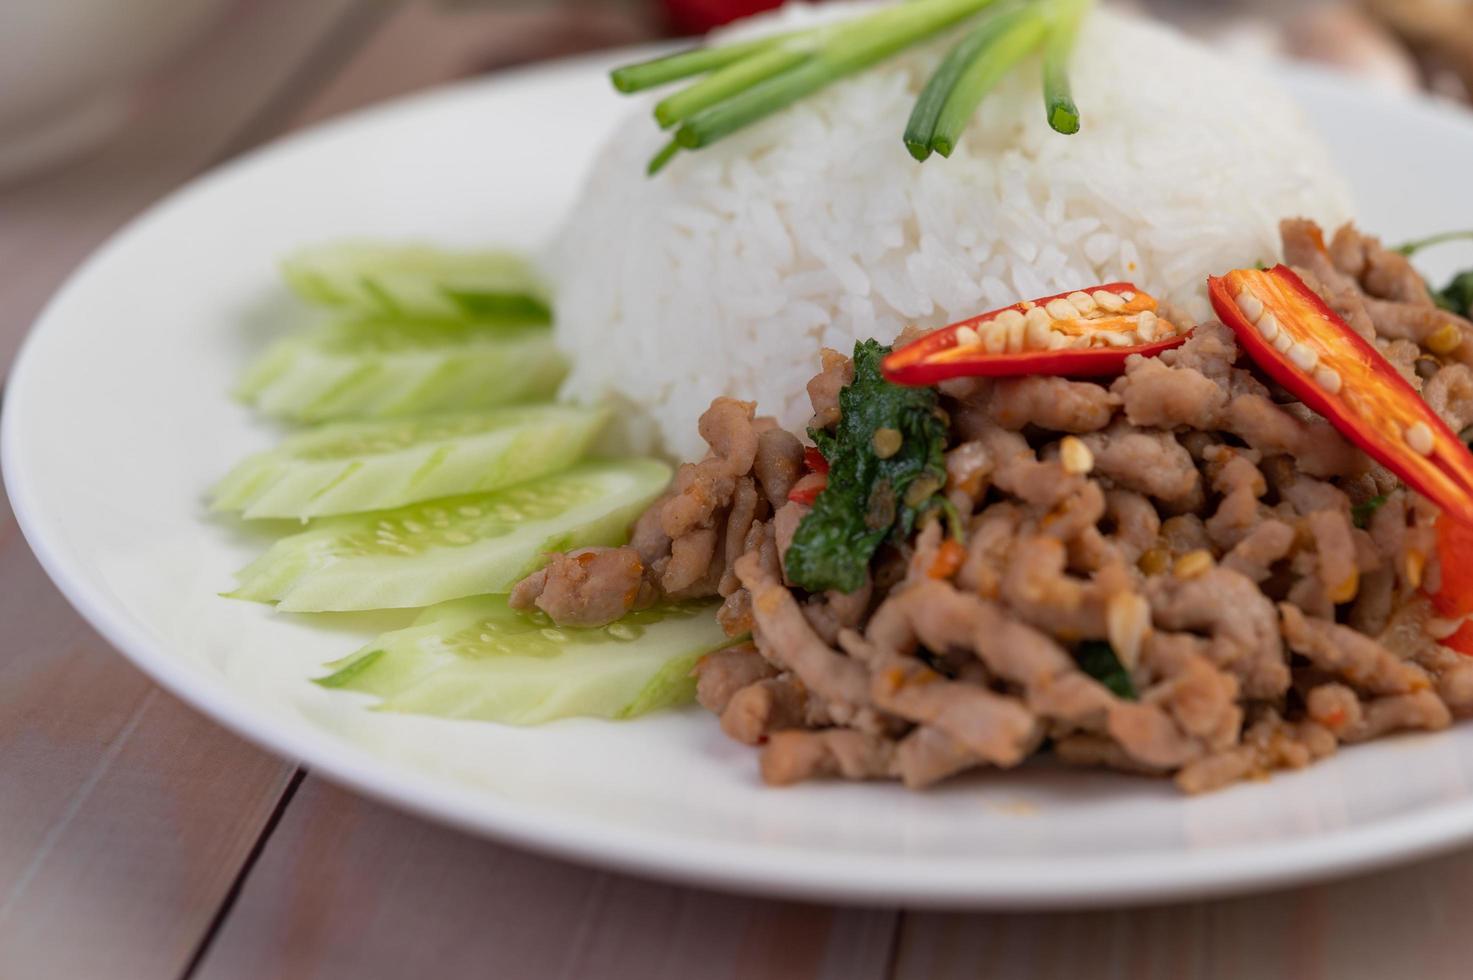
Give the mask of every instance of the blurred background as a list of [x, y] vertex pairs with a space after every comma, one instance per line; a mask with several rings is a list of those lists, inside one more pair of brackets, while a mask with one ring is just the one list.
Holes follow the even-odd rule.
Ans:
[[[116, 138], [181, 77], [179, 65], [235, 33], [266, 30], [260, 20], [282, 5], [271, 0], [0, 0], [0, 182], [11, 182], [58, 167]], [[739, 17], [777, 6], [780, 0], [363, 0], [355, 5], [332, 0], [296, 0], [299, 8], [354, 8], [355, 36], [337, 42], [349, 78], [335, 77], [331, 84], [351, 86], [355, 105], [452, 78], [605, 47], [700, 33]], [[1473, 0], [1132, 0], [1129, 5], [1142, 7], [1224, 47], [1254, 56], [1280, 56], [1326, 63], [1391, 89], [1426, 89], [1463, 102], [1473, 90]], [[351, 44], [384, 47], [357, 76]], [[253, 63], [235, 64], [233, 84], [251, 86]], [[324, 58], [309, 69], [325, 79], [333, 76]], [[349, 105], [319, 100], [318, 116]]]

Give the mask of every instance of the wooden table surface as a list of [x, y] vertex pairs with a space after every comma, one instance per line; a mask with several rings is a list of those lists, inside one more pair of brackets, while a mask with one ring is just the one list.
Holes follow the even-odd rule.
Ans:
[[[1473, 976], [1473, 851], [1359, 879], [1256, 897], [1137, 910], [1060, 914], [944, 914], [830, 907], [723, 895], [586, 869], [461, 835], [355, 796], [237, 739], [154, 686], [86, 626], [45, 579], [5, 505], [0, 506], [0, 978], [199, 978], [205, 980], [324, 977], [695, 978], [1214, 978], [1377, 980], [1394, 977], [1448, 980]], [[134, 125], [88, 159], [0, 190], [0, 366], [6, 367], [41, 304], [81, 259], [129, 217], [199, 171], [295, 127], [384, 97], [513, 63], [650, 36], [633, 8], [502, 6], [375, 0], [243, 0], [147, 88]]]

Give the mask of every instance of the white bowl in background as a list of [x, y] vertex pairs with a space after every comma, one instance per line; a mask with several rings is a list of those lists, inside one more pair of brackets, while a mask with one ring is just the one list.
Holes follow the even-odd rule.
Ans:
[[117, 129], [129, 117], [136, 82], [198, 34], [230, 0], [3, 0], [0, 4], [0, 181], [31, 172], [91, 147]]

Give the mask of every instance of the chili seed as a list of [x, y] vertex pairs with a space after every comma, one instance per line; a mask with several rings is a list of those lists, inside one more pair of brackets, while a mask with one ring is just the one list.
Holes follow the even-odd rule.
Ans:
[[[1006, 328], [1006, 350], [1013, 352], [1023, 351], [1025, 347], [1025, 330], [1029, 319], [1010, 321]], [[1047, 315], [1043, 314], [1046, 323]]]
[[1077, 291], [1068, 295], [1067, 299], [1073, 305], [1080, 315], [1088, 315], [1094, 311], [1096, 304], [1089, 294], [1081, 291]]
[[1299, 369], [1306, 372], [1312, 371], [1318, 362], [1318, 354], [1314, 349], [1303, 343], [1294, 343], [1287, 352], [1287, 357]]
[[1462, 339], [1461, 332], [1455, 323], [1448, 322], [1426, 337], [1425, 346], [1436, 354], [1443, 355], [1449, 354], [1458, 347]]
[[889, 480], [883, 478], [875, 484], [868, 501], [866, 516], [866, 526], [873, 530], [889, 528], [894, 523], [896, 515], [896, 503], [893, 488]]
[[1136, 564], [1145, 575], [1159, 575], [1168, 569], [1171, 555], [1166, 549], [1157, 547], [1149, 549], [1143, 553]]
[[1245, 317], [1252, 323], [1256, 323], [1264, 311], [1263, 303], [1246, 288], [1236, 296], [1235, 302]]
[[1099, 290], [1090, 295], [1092, 299], [1101, 309], [1112, 313], [1121, 311], [1125, 305], [1125, 300], [1118, 294], [1105, 290]]
[[1421, 455], [1426, 456], [1432, 453], [1434, 446], [1434, 439], [1432, 431], [1424, 421], [1419, 421], [1414, 423], [1405, 430], [1405, 440], [1412, 449]]
[[982, 334], [984, 346], [987, 353], [993, 354], [1002, 353], [1007, 350], [1008, 328], [998, 319], [988, 324]]
[[1088, 474], [1092, 469], [1094, 464], [1094, 454], [1085, 443], [1077, 437], [1070, 435], [1063, 438], [1060, 442], [1060, 461], [1065, 472], [1076, 475]]
[[1336, 605], [1348, 602], [1357, 595], [1359, 584], [1359, 573], [1357, 569], [1352, 568], [1349, 575], [1342, 582], [1338, 583], [1334, 590], [1327, 597]]
[[1342, 379], [1339, 373], [1328, 366], [1320, 365], [1314, 372], [1313, 379], [1322, 389], [1331, 394], [1338, 394], [1342, 386]]
[[1025, 314], [1015, 309], [1008, 308], [1004, 310], [995, 317], [991, 322], [1000, 324], [1006, 328], [1011, 328], [1015, 323], [1020, 323], [1025, 319]]
[[1175, 563], [1173, 570], [1176, 577], [1180, 579], [1190, 579], [1198, 577], [1208, 571], [1213, 566], [1213, 558], [1210, 552], [1204, 549], [1196, 549], [1181, 556]]
[[1107, 603], [1106, 612], [1107, 633], [1111, 646], [1122, 665], [1128, 669], [1133, 669], [1138, 664], [1142, 642], [1151, 629], [1151, 615], [1149, 606], [1144, 597], [1132, 592], [1120, 592], [1111, 596]]
[[1404, 557], [1404, 576], [1407, 583], [1414, 589], [1421, 587], [1427, 558], [1420, 551], [1412, 549], [1407, 551]]
[[903, 443], [903, 435], [895, 428], [883, 427], [876, 430], [872, 437], [872, 445], [875, 455], [881, 459], [889, 459], [899, 451]]
[[958, 328], [955, 334], [957, 345], [967, 347], [980, 345], [981, 338], [977, 330], [969, 326], [963, 326]]
[[1079, 312], [1068, 299], [1053, 299], [1046, 304], [1046, 311], [1053, 319], [1070, 320], [1078, 317]]
[[927, 500], [941, 488], [942, 482], [933, 476], [925, 475], [920, 477], [910, 486], [905, 495], [904, 501], [907, 506], [915, 507]]

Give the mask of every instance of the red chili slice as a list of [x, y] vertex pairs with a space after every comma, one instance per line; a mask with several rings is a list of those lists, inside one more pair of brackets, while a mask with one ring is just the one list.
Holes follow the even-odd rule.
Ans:
[[1440, 645], [1447, 647], [1466, 656], [1473, 656], [1473, 621], [1465, 621], [1453, 635], [1438, 641]]
[[1158, 313], [1158, 301], [1129, 282], [1117, 282], [1014, 304], [941, 328], [891, 353], [881, 366], [886, 379], [899, 384], [922, 386], [957, 377], [1034, 375], [1107, 376], [1122, 373], [1126, 359], [1133, 354], [1154, 355], [1183, 343], [1188, 335]]
[[1451, 619], [1473, 614], [1473, 525], [1464, 524], [1443, 516], [1437, 522], [1437, 549], [1440, 572], [1439, 591], [1430, 598], [1438, 616]]
[[827, 473], [813, 472], [800, 478], [792, 487], [788, 496], [789, 501], [811, 506], [827, 485]]
[[830, 467], [828, 461], [817, 447], [805, 447], [803, 454], [803, 460], [808, 470], [815, 473], [828, 474]]
[[1242, 269], [1209, 279], [1210, 299], [1220, 319], [1235, 331], [1243, 348], [1270, 376], [1337, 427], [1349, 439], [1456, 520], [1473, 525], [1473, 456], [1394, 367], [1370, 344], [1358, 335], [1288, 268], [1280, 265], [1268, 270]]

